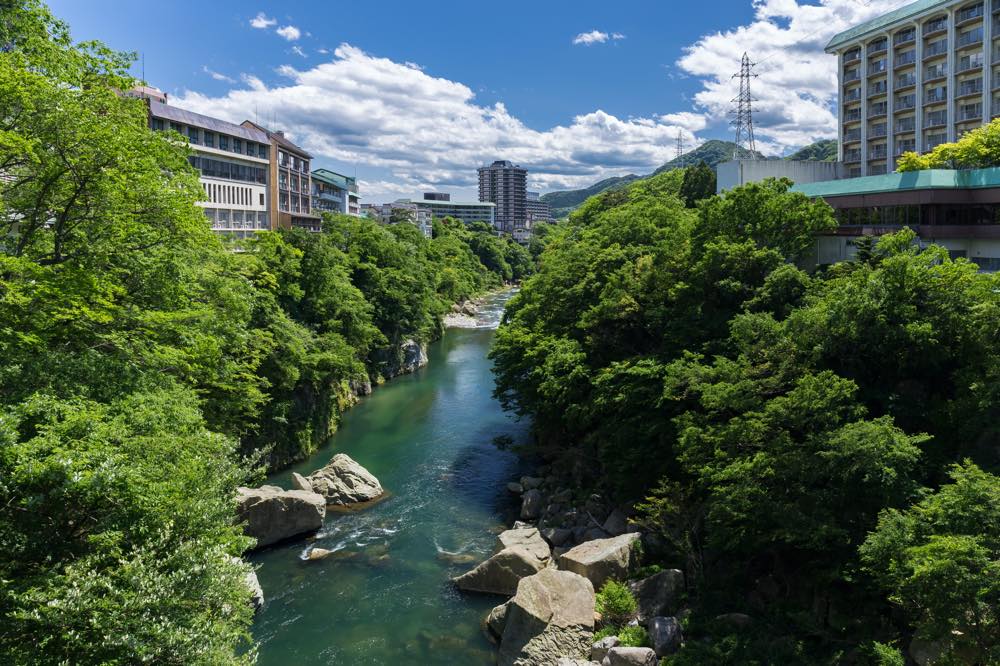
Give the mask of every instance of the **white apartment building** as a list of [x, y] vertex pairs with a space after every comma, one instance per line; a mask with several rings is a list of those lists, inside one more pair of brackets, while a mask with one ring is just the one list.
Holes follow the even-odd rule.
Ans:
[[834, 36], [825, 49], [838, 57], [840, 160], [844, 162], [848, 177], [886, 174], [894, 170], [897, 157], [908, 151], [925, 152], [942, 143], [954, 141], [964, 133], [988, 122], [1000, 114], [1000, 0], [920, 0]]

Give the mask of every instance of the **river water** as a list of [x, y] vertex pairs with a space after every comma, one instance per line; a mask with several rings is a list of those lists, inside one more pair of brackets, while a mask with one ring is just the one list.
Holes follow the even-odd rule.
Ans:
[[[504, 485], [519, 474], [519, 461], [513, 454], [496, 448], [491, 440], [502, 434], [523, 442], [528, 428], [504, 413], [491, 395], [493, 384], [487, 355], [505, 298], [497, 295], [482, 310], [475, 328], [451, 329], [429, 349], [429, 366], [385, 384], [347, 413], [335, 438], [312, 458], [270, 478], [269, 482], [289, 489], [291, 471], [307, 474], [323, 466], [337, 452], [345, 452], [376, 475], [391, 497], [358, 513], [329, 513], [317, 538], [279, 545], [252, 555], [267, 602], [254, 623], [253, 634], [260, 644], [260, 665], [358, 664], [483, 665], [495, 663], [495, 651], [479, 628], [482, 618], [501, 598], [459, 594], [448, 581], [492, 553], [496, 534], [509, 523], [514, 507]], [[303, 560], [312, 546], [336, 551], [332, 556], [316, 561]]]

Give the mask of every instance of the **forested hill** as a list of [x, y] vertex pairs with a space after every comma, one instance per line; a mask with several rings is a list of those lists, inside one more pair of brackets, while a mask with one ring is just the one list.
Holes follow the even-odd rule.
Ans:
[[[551, 204], [554, 217], [561, 218], [581, 205], [587, 198], [608, 190], [618, 189], [645, 176], [628, 175], [621, 177], [614, 177], [603, 180], [589, 187], [576, 190], [555, 191], [542, 195], [541, 199]], [[654, 175], [674, 169], [693, 166], [703, 162], [714, 168], [718, 164], [732, 159], [736, 147], [733, 142], [718, 140], [709, 140], [693, 150], [664, 164], [655, 170]], [[836, 160], [837, 152], [836, 140], [822, 140], [803, 148], [783, 159], [832, 161]], [[757, 159], [777, 159], [767, 157], [758, 152]]]

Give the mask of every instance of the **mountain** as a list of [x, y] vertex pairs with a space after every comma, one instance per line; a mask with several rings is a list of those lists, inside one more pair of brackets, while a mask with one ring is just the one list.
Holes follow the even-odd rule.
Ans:
[[[732, 160], [737, 147], [735, 143], [729, 141], [715, 140], [708, 140], [693, 150], [678, 157], [664, 164], [654, 171], [654, 175], [677, 168], [681, 168], [695, 165], [701, 161], [714, 168], [719, 163]], [[767, 159], [763, 154], [756, 152], [757, 159]]]
[[838, 146], [837, 141], [833, 139], [821, 140], [807, 146], [784, 158], [788, 160], [815, 161], [836, 161], [838, 156]]
[[550, 205], [554, 218], [560, 218], [572, 211], [589, 198], [607, 190], [618, 189], [642, 177], [630, 174], [622, 177], [613, 177], [600, 181], [589, 187], [577, 190], [555, 191], [542, 195], [540, 200]]

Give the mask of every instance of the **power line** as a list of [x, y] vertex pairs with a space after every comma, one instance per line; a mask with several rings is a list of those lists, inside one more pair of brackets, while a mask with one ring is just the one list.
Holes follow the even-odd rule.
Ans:
[[759, 76], [752, 71], [755, 65], [745, 51], [742, 58], [740, 71], [731, 78], [740, 78], [740, 88], [738, 96], [731, 101], [735, 106], [733, 123], [736, 127], [735, 140], [734, 159], [756, 159], [756, 154], [752, 115], [752, 102], [756, 100], [751, 96], [750, 80]]

